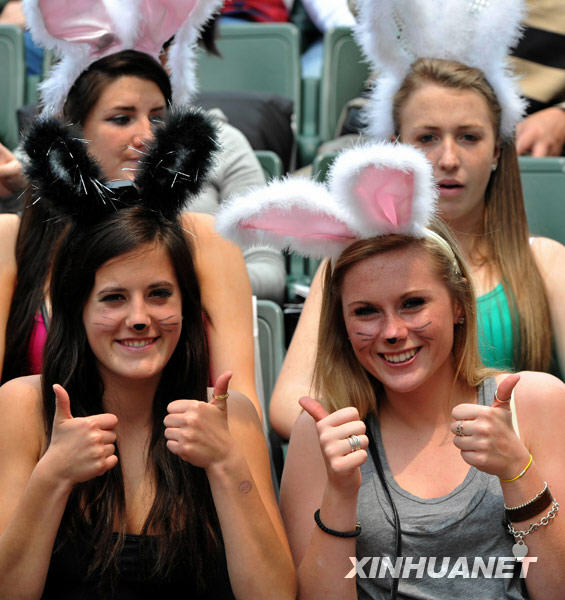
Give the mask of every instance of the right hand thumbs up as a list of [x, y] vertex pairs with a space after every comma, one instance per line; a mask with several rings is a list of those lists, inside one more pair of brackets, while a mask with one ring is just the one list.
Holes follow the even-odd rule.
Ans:
[[316, 422], [321, 451], [325, 462], [329, 482], [334, 486], [350, 492], [356, 493], [361, 483], [361, 476], [360, 467], [367, 459], [368, 438], [365, 434], [366, 428], [364, 423], [360, 418], [357, 409], [351, 406], [340, 409], [330, 414], [317, 400], [307, 397], [301, 397], [299, 403], [302, 407]]
[[48, 449], [44, 457], [53, 470], [54, 476], [73, 484], [89, 480], [104, 473], [115, 466], [118, 460], [114, 444], [116, 437], [114, 430], [117, 424], [117, 417], [112, 414], [101, 414], [78, 418], [73, 418], [70, 407], [70, 400], [67, 392], [60, 384], [55, 384], [53, 388], [55, 395], [55, 409], [51, 441]]

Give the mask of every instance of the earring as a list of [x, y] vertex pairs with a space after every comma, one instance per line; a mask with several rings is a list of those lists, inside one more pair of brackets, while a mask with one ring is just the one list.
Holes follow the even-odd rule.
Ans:
[[491, 167], [491, 171], [493, 172], [496, 171], [497, 167], [497, 163], [492, 163]]
[[463, 325], [465, 321], [465, 317], [463, 316], [462, 316], [458, 318], [457, 323], [459, 325]]

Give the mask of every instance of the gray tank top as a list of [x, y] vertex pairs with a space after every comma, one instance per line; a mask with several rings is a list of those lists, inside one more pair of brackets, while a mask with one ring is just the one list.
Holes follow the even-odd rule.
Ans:
[[[429, 499], [420, 498], [401, 488], [393, 478], [384, 451], [378, 420], [371, 415], [366, 422], [373, 435], [389, 489], [399, 515], [402, 534], [402, 558], [399, 562], [394, 556], [394, 522], [391, 508], [381, 484], [370, 454], [362, 469], [362, 483], [359, 495], [357, 514], [363, 530], [357, 542], [357, 587], [359, 600], [389, 599], [393, 571], [400, 574], [398, 598], [420, 600], [497, 600], [502, 599], [515, 600], [528, 598], [523, 579], [520, 575], [520, 565], [515, 563], [511, 549], [514, 541], [504, 527], [504, 501], [498, 478], [471, 467], [462, 483], [446, 496]], [[478, 389], [478, 404], [491, 405], [496, 387], [494, 379], [488, 379]]]

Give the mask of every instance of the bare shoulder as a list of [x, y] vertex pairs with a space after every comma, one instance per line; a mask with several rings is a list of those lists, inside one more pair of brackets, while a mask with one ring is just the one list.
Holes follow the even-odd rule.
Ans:
[[534, 237], [531, 241], [531, 249], [538, 266], [542, 272], [546, 271], [550, 269], [560, 272], [563, 267], [557, 266], [553, 261], [565, 258], [565, 246], [559, 242], [550, 238], [544, 237]]
[[182, 213], [181, 220], [183, 226], [188, 232], [193, 234], [198, 237], [201, 236], [209, 236], [216, 233], [214, 227], [215, 220], [213, 216], [205, 213], [189, 212], [187, 211]]
[[[545, 437], [551, 437], [553, 429], [560, 432], [565, 415], [565, 383], [556, 377], [546, 373], [527, 371], [519, 372], [520, 379], [514, 390], [515, 406], [519, 421], [520, 437], [525, 440], [539, 440], [541, 431]], [[507, 374], [496, 376], [498, 384]]]
[[0, 214], [0, 262], [4, 264], [9, 263], [13, 263], [15, 267], [15, 246], [20, 224], [20, 220], [18, 216], [14, 214]]
[[42, 452], [45, 439], [45, 432], [40, 375], [31, 375], [9, 381], [0, 387], [0, 434], [1, 446], [9, 442], [15, 437], [20, 445], [28, 449], [39, 457]]

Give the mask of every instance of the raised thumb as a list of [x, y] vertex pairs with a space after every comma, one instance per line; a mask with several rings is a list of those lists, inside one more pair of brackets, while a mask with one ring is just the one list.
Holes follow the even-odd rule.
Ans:
[[214, 387], [212, 400], [209, 402], [222, 410], [226, 410], [226, 405], [228, 393], [229, 382], [232, 376], [232, 372], [228, 371], [219, 376], [216, 381]]
[[321, 420], [329, 415], [328, 411], [316, 400], [310, 397], [304, 396], [299, 399], [299, 403], [306, 412], [317, 422]]
[[517, 374], [511, 374], [501, 381], [495, 394], [495, 398], [492, 404], [492, 407], [510, 410], [510, 401], [513, 390], [521, 377]]
[[54, 384], [53, 388], [55, 395], [55, 411], [54, 420], [59, 421], [67, 420], [73, 418], [71, 413], [70, 406], [70, 399], [68, 394], [62, 386], [58, 384]]

